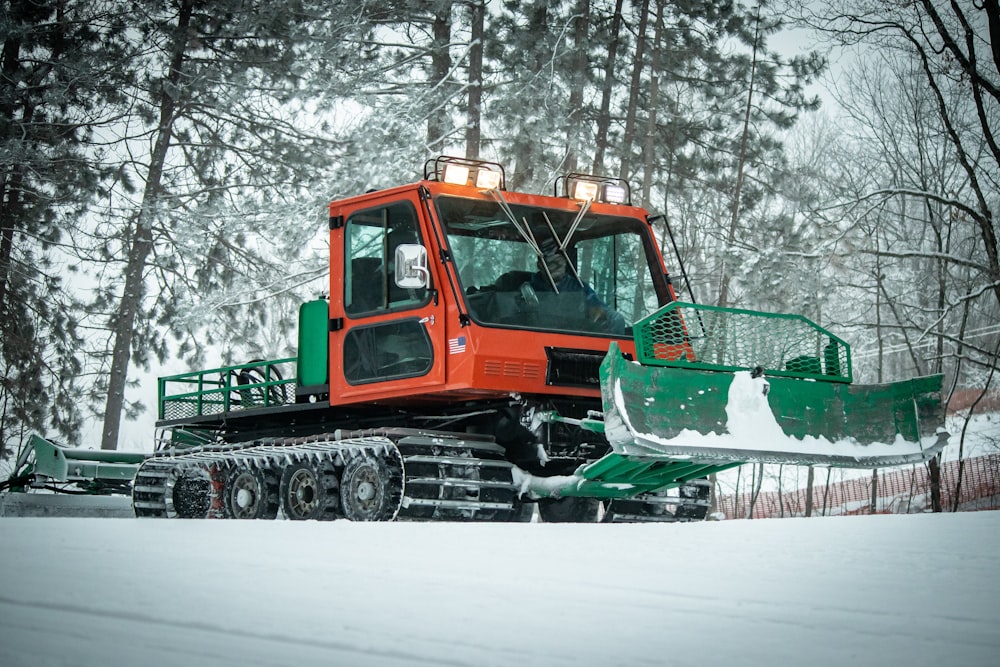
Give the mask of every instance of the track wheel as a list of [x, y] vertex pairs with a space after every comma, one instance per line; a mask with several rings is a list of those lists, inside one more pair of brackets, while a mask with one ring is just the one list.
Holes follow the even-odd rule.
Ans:
[[292, 520], [330, 520], [336, 518], [337, 492], [335, 475], [332, 474], [332, 464], [325, 462], [316, 464], [299, 462], [288, 466], [282, 473], [279, 490], [280, 505], [285, 518]]
[[383, 460], [371, 455], [360, 455], [349, 460], [342, 473], [340, 484], [341, 506], [345, 517], [353, 521], [385, 521], [392, 520], [398, 508], [398, 503], [393, 501], [396, 494], [393, 487], [396, 482], [390, 473], [390, 469]]
[[679, 488], [679, 494], [682, 499], [695, 501], [691, 503], [682, 503], [675, 511], [675, 515], [678, 520], [698, 521], [706, 519], [711, 491], [711, 483], [706, 479], [694, 479]]
[[553, 523], [560, 522], [593, 523], [597, 522], [599, 501], [593, 498], [573, 497], [539, 500], [538, 507], [541, 521]]
[[173, 518], [191, 518], [202, 519], [208, 517], [213, 503], [213, 481], [208, 471], [202, 468], [174, 468], [171, 472], [167, 482], [165, 496], [166, 516]]
[[237, 519], [275, 519], [278, 508], [278, 481], [273, 473], [243, 465], [236, 465], [227, 478], [224, 500], [228, 516]]
[[522, 502], [516, 498], [513, 503], [513, 510], [506, 519], [505, 521], [530, 523], [533, 519], [535, 507], [535, 503]]

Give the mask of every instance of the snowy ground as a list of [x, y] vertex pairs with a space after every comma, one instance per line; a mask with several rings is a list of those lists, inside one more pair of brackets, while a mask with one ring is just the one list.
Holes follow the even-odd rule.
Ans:
[[1000, 651], [1000, 512], [770, 520], [664, 525], [452, 524], [385, 524], [93, 519], [0, 519], [0, 666], [300, 665], [649, 666], [682, 665], [997, 665]]

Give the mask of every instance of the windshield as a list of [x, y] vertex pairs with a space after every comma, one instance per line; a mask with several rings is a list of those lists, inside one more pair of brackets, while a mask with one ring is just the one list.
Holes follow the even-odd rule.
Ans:
[[631, 325], [667, 300], [662, 273], [655, 283], [645, 247], [646, 223], [641, 219], [588, 214], [585, 207], [579, 212], [509, 204], [501, 198], [493, 202], [441, 196], [436, 199], [439, 216], [444, 227], [472, 319], [480, 324], [531, 328], [604, 335], [629, 335]]

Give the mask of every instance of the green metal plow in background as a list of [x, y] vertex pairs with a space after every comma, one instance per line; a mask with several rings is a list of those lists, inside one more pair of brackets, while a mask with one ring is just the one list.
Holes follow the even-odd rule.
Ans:
[[74, 484], [83, 491], [93, 493], [106, 493], [119, 491], [131, 482], [139, 465], [146, 457], [144, 453], [113, 450], [97, 450], [70, 448], [55, 444], [33, 433], [27, 447], [23, 449], [14, 466], [11, 488], [21, 490], [30, 485], [40, 487], [57, 484]]

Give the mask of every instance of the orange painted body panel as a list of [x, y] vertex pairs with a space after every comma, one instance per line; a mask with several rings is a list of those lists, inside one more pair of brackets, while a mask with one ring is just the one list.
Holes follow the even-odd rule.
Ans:
[[[421, 188], [431, 196], [442, 194], [493, 201], [488, 193], [469, 188], [429, 180], [331, 202], [330, 219], [347, 220], [353, 213], [404, 200], [410, 202], [417, 211], [422, 242], [428, 250], [431, 284], [437, 296], [419, 307], [352, 318], [345, 310], [345, 226], [333, 227], [330, 232], [330, 319], [344, 324], [330, 333], [330, 405], [373, 404], [411, 405], [507, 397], [512, 393], [542, 395], [600, 397], [599, 388], [551, 386], [546, 383], [547, 347], [606, 352], [612, 339], [626, 352], [634, 354], [634, 342], [629, 338], [483, 326], [472, 321], [462, 327], [460, 315], [466, 312], [452, 263], [441, 261], [446, 235], [437, 222], [433, 202], [421, 200]], [[344, 339], [352, 329], [379, 323], [416, 319], [424, 326], [433, 347], [433, 363], [429, 372], [421, 376], [351, 385], [342, 371]], [[567, 198], [504, 192], [504, 198], [510, 203], [576, 211], [580, 204]], [[636, 207], [595, 203], [590, 210], [593, 214], [646, 218], [646, 210]], [[655, 243], [658, 265], [664, 266]]]
[[[466, 352], [448, 355], [448, 389], [452, 391], [467, 389], [484, 390], [504, 395], [514, 392], [522, 394], [555, 394], [563, 396], [577, 396], [600, 397], [598, 388], [555, 386], [546, 385], [547, 358], [545, 350], [549, 347], [605, 353], [608, 348], [608, 338], [523, 330], [501, 329], [473, 324], [463, 330], [468, 342]], [[634, 355], [634, 343], [628, 339], [614, 338], [624, 351]]]

